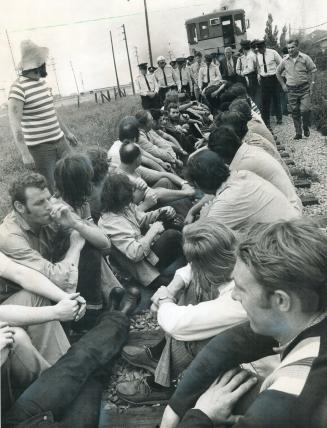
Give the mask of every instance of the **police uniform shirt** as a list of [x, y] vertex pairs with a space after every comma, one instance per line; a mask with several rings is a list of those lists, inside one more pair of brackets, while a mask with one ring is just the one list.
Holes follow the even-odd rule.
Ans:
[[[222, 79], [221, 74], [219, 68], [219, 66], [212, 63], [209, 66], [209, 74], [208, 71], [208, 65], [206, 64], [202, 65], [200, 69], [199, 68], [198, 83], [199, 88], [202, 88], [202, 84], [204, 83], [209, 85], [218, 83]], [[209, 80], [208, 77], [208, 73], [209, 75]]]
[[142, 96], [147, 96], [148, 92], [157, 92], [158, 90], [158, 86], [153, 74], [148, 74], [148, 73], [144, 75], [140, 74], [136, 77], [135, 84], [136, 93]]
[[189, 85], [191, 89], [191, 82], [192, 84], [190, 71], [188, 67], [182, 67], [181, 69], [177, 69], [176, 71], [178, 88], [180, 89], [181, 87], [189, 84]]
[[155, 78], [157, 83], [159, 87], [165, 87], [176, 86], [177, 84], [178, 78], [177, 80], [176, 70], [175, 70], [169, 65], [165, 65], [164, 69], [163, 69], [159, 67], [158, 68], [154, 73]]
[[236, 66], [236, 73], [241, 76], [245, 76], [248, 74], [256, 71], [256, 67], [257, 61], [256, 55], [252, 51], [248, 51], [247, 53], [238, 58]]
[[262, 54], [257, 52], [258, 73], [263, 77], [276, 75], [276, 70], [278, 66], [281, 62], [282, 60], [280, 56], [276, 51], [272, 49], [266, 48], [265, 52]]
[[202, 63], [194, 62], [194, 63], [190, 65], [190, 68], [191, 76], [193, 80], [196, 84], [198, 84], [198, 80], [199, 72], [200, 68], [204, 65]]

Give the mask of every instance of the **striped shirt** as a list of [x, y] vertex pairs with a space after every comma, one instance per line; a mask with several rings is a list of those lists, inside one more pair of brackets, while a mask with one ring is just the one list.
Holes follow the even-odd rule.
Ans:
[[27, 77], [20, 76], [12, 85], [9, 94], [9, 99], [13, 98], [24, 102], [22, 119], [21, 123], [24, 139], [27, 146], [32, 146], [47, 142], [55, 141], [61, 138], [64, 134], [60, 127], [54, 107], [53, 98], [49, 87], [48, 87], [44, 79], [34, 80]]

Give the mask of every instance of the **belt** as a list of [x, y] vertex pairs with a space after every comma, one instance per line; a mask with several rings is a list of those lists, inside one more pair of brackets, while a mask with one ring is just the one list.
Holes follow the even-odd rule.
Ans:
[[271, 74], [273, 75], [266, 75], [264, 76], [260, 75], [261, 78], [267, 78], [276, 77], [276, 74]]
[[310, 85], [310, 83], [309, 82], [305, 82], [305, 83], [298, 85], [286, 85], [288, 88], [293, 89], [298, 89], [304, 87], [308, 85]]

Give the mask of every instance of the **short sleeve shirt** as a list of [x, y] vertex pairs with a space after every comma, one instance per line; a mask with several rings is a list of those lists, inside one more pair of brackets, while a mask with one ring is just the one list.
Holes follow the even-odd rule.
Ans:
[[314, 72], [317, 70], [316, 66], [311, 58], [307, 55], [301, 52], [300, 51], [295, 61], [288, 55], [284, 57], [280, 65], [278, 66], [277, 71], [281, 74], [285, 71], [286, 84], [290, 86], [296, 86], [304, 84], [309, 82], [309, 78], [312, 72]]

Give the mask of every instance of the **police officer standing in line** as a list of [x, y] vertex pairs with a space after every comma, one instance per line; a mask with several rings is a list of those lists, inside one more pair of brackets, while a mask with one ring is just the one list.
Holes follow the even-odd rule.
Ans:
[[212, 64], [213, 59], [211, 54], [206, 54], [205, 57], [205, 64], [200, 68], [198, 78], [198, 85], [201, 91], [206, 88], [206, 87], [217, 83], [221, 80], [222, 80], [221, 74], [218, 65]]
[[185, 93], [189, 96], [191, 96], [192, 90], [192, 84], [191, 75], [189, 67], [186, 67], [186, 59], [182, 57], [176, 59], [177, 65], [178, 67], [176, 71], [178, 82], [177, 80], [178, 87], [178, 91], [182, 93]]
[[159, 87], [159, 96], [161, 104], [165, 103], [164, 102], [166, 93], [170, 90], [177, 89], [177, 83], [178, 79], [175, 70], [171, 66], [167, 64], [164, 56], [158, 56], [157, 61], [158, 67], [154, 74], [156, 81]]
[[147, 110], [152, 109], [156, 109], [160, 108], [160, 103], [158, 93], [159, 88], [156, 80], [153, 74], [147, 74], [147, 63], [142, 63], [138, 65], [140, 72], [140, 74], [136, 77], [135, 82], [135, 87], [136, 91], [141, 97], [141, 101], [143, 109]]
[[200, 99], [200, 89], [198, 85], [198, 81], [199, 71], [202, 65], [202, 53], [198, 51], [195, 55], [195, 60], [190, 66], [191, 77], [193, 82], [193, 90], [195, 98], [198, 102]]
[[241, 40], [242, 53], [241, 57], [238, 58], [236, 66], [236, 72], [243, 80], [248, 92], [249, 96], [254, 99], [256, 93], [257, 85], [257, 71], [256, 73], [257, 59], [255, 54], [251, 48], [251, 40]]
[[266, 44], [264, 40], [258, 40], [256, 44], [258, 51], [257, 50], [258, 81], [261, 86], [262, 107], [261, 108], [262, 117], [267, 127], [270, 128], [270, 111], [271, 103], [273, 102], [274, 111], [277, 118], [277, 124], [282, 124], [282, 117], [280, 93], [280, 85], [276, 75], [276, 71], [278, 66], [282, 60], [278, 52], [270, 48], [266, 48]]

